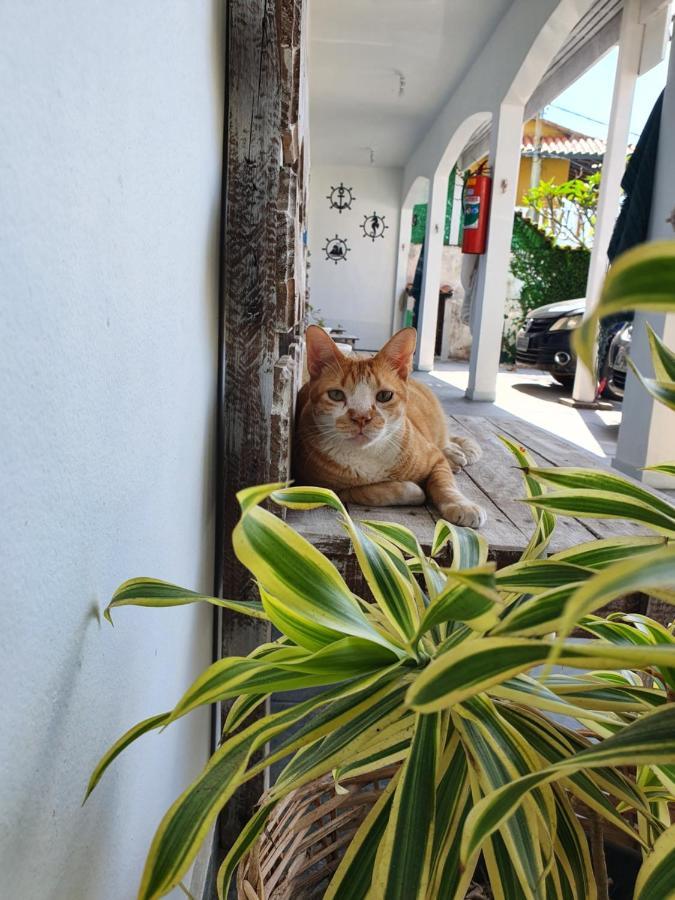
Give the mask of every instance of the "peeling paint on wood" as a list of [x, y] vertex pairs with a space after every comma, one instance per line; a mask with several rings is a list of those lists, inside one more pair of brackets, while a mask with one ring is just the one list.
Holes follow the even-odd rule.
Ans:
[[[255, 596], [250, 577], [231, 552], [231, 532], [238, 519], [237, 491], [249, 485], [287, 479], [289, 471], [290, 437], [300, 367], [305, 295], [305, 244], [303, 239], [306, 190], [307, 94], [305, 80], [306, 0], [228, 0], [226, 79], [227, 90], [222, 263], [223, 318], [220, 350], [223, 380], [222, 411], [223, 555], [221, 596], [245, 599]], [[222, 655], [244, 655], [269, 637], [267, 624], [228, 613], [223, 616]], [[229, 847], [264, 788], [258, 779], [244, 786], [221, 820], [222, 843]]]

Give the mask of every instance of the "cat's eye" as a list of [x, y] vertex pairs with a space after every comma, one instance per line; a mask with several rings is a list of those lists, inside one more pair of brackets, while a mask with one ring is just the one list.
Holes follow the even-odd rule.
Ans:
[[393, 396], [393, 391], [383, 390], [377, 393], [376, 398], [377, 402], [385, 403], [391, 400]]
[[337, 402], [341, 402], [345, 400], [345, 395], [343, 391], [337, 389], [333, 389], [328, 391], [328, 395], [330, 399]]

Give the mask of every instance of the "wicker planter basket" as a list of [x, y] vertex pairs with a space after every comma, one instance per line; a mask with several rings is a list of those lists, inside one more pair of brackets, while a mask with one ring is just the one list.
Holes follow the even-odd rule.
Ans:
[[[332, 776], [325, 776], [288, 795], [274, 810], [264, 831], [247, 856], [241, 861], [237, 873], [237, 900], [316, 900], [323, 897], [327, 886], [352, 838], [398, 767], [392, 766], [375, 772], [340, 780], [347, 793], [336, 794]], [[628, 848], [635, 845], [623, 831], [601, 819], [589, 809], [573, 800], [573, 804], [583, 828], [592, 840], [594, 831], [599, 841], [595, 848], [601, 857], [593, 859], [596, 876], [606, 877], [602, 855], [603, 840]], [[485, 896], [479, 884], [472, 884], [467, 897], [479, 899]]]
[[370, 810], [385, 788], [397, 767], [392, 767], [340, 781], [348, 793], [336, 794], [332, 777], [325, 776], [288, 795], [274, 810], [262, 835], [246, 858], [242, 860], [237, 873], [238, 900], [309, 900], [321, 898], [349, 843]]

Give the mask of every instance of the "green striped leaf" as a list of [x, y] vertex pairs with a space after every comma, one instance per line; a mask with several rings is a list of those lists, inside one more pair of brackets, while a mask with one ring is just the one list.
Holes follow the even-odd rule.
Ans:
[[[242, 506], [242, 515], [233, 533], [233, 546], [238, 559], [249, 569], [267, 593], [286, 606], [326, 629], [346, 635], [358, 637], [391, 647], [390, 643], [370, 623], [336, 568], [312, 545], [282, 521], [266, 510], [247, 500]], [[258, 493], [257, 502], [265, 498]], [[274, 492], [268, 487], [268, 495]]]
[[646, 391], [660, 403], [671, 409], [675, 409], [675, 381], [663, 381], [643, 376], [639, 371], [632, 360], [628, 358], [627, 363]]
[[663, 463], [661, 464], [645, 467], [644, 466], [644, 471], [652, 471], [659, 472], [673, 476], [675, 476], [675, 463]]
[[417, 539], [413, 532], [406, 528], [396, 523], [384, 521], [366, 520], [362, 520], [360, 525], [364, 526], [382, 536], [409, 556], [421, 560], [425, 558]]
[[[565, 792], [558, 787], [554, 786], [556, 802], [556, 854], [562, 875], [569, 885], [567, 896], [574, 898], [587, 898], [593, 900], [597, 895], [595, 877], [590, 856], [588, 842], [578, 819]], [[554, 900], [564, 894], [562, 885], [560, 890], [552, 895]]]
[[271, 814], [277, 803], [269, 803], [260, 807], [246, 824], [229, 850], [218, 871], [216, 879], [216, 887], [218, 900], [227, 900], [232, 877], [240, 861], [251, 849], [262, 833]]
[[572, 564], [597, 570], [604, 568], [616, 562], [649, 552], [667, 543], [667, 538], [660, 536], [632, 536], [618, 537], [593, 541], [571, 547], [552, 555], [550, 560], [564, 561]]
[[648, 709], [663, 705], [666, 701], [665, 693], [658, 689], [626, 684], [612, 684], [605, 680], [600, 673], [592, 673], [583, 677], [578, 677], [556, 674], [546, 678], [545, 686], [559, 698], [585, 710], [595, 710], [618, 713], [643, 712]]
[[661, 665], [675, 666], [675, 646], [623, 647], [592, 641], [587, 643], [538, 641], [516, 638], [483, 637], [463, 643], [433, 660], [421, 673], [409, 689], [406, 700], [410, 706], [421, 712], [431, 712], [452, 707], [516, 675], [547, 662], [555, 647], [561, 664], [584, 669], [592, 667], [643, 669]]
[[[536, 763], [536, 759], [527, 745], [498, 712], [494, 704], [486, 697], [478, 697], [462, 707], [462, 718], [457, 720], [457, 727], [463, 735], [464, 744], [471, 754], [472, 770], [476, 773], [482, 794], [489, 794], [501, 786], [530, 771]], [[525, 897], [534, 898], [544, 873], [543, 852], [547, 852], [550, 839], [540, 828], [540, 815], [546, 821], [548, 830], [554, 829], [555, 815], [550, 788], [544, 792], [534, 791], [519, 810], [501, 829], [500, 834], [509, 852], [511, 865]]]
[[499, 570], [496, 575], [496, 583], [499, 590], [536, 593], [582, 581], [589, 577], [593, 574], [593, 569], [565, 561], [559, 561], [551, 558], [543, 560], [523, 560]]
[[[522, 554], [521, 559], [531, 559], [543, 556], [549, 543], [555, 528], [555, 516], [553, 512], [542, 507], [534, 506], [532, 512], [536, 527], [527, 546]], [[532, 501], [541, 497], [544, 491], [540, 483], [528, 474], [528, 470], [534, 466], [533, 460], [524, 448], [499, 434], [499, 439], [502, 441], [518, 462], [522, 470], [527, 496]]]
[[652, 360], [656, 379], [662, 382], [675, 382], [675, 352], [666, 346], [659, 336], [655, 332], [651, 325], [647, 321], [646, 326], [649, 341]]
[[294, 509], [311, 509], [328, 506], [340, 513], [346, 515], [346, 509], [335, 492], [329, 489], [299, 486], [295, 487], [283, 486], [278, 486], [269, 495], [274, 502], [284, 507]]
[[269, 698], [270, 694], [252, 694], [241, 696], [235, 699], [228, 711], [222, 729], [222, 736], [227, 737], [243, 725], [247, 718], [263, 703]]
[[167, 893], [178, 884], [190, 866], [217, 815], [243, 779], [248, 761], [260, 736], [275, 732], [273, 726], [268, 720], [230, 739], [217, 750], [201, 775], [174, 803], [165, 815], [154, 838], [147, 858], [139, 892], [139, 900], [154, 900]]
[[335, 628], [329, 628], [315, 621], [307, 607], [303, 606], [298, 610], [292, 603], [281, 601], [268, 592], [262, 585], [258, 585], [263, 607], [270, 622], [285, 636], [299, 646], [308, 650], [314, 652], [339, 640], [343, 637], [343, 633]]
[[[323, 741], [306, 746], [300, 753], [295, 755], [280, 774], [269, 795], [273, 799], [277, 799], [287, 791], [300, 786], [356, 757], [363, 746], [367, 747], [372, 739], [380, 734], [383, 729], [400, 718], [402, 714], [401, 704], [406, 688], [397, 684], [377, 692], [377, 703], [370, 702], [355, 710], [351, 710], [343, 725], [332, 727]], [[282, 750], [276, 749], [275, 756]], [[310, 725], [315, 728], [314, 719]], [[295, 735], [290, 739], [295, 741]]]
[[580, 586], [582, 582], [552, 589], [523, 600], [506, 614], [502, 620], [492, 631], [493, 635], [511, 634], [516, 635], [542, 635], [558, 630], [565, 609], [570, 599]]
[[[397, 548], [410, 557], [407, 564], [410, 572], [419, 572], [423, 575], [429, 598], [433, 599], [445, 584], [445, 578], [434, 562], [426, 557], [415, 535], [408, 529], [394, 523], [380, 521], [364, 520], [360, 523], [378, 538]], [[416, 581], [411, 584], [418, 594], [417, 603], [418, 608], [421, 612], [428, 601], [416, 587]]]
[[394, 776], [371, 809], [349, 844], [324, 895], [324, 900], [365, 900], [371, 885], [372, 877], [381, 840], [387, 826], [392, 808], [393, 795], [398, 785], [400, 770]]
[[[526, 675], [521, 674], [507, 680], [490, 691], [492, 696], [546, 711], [564, 715], [579, 721], [603, 721], [614, 724], [617, 718], [604, 711], [604, 706], [598, 707], [599, 711], [593, 708], [589, 709], [575, 705], [572, 701], [560, 696], [539, 681]], [[627, 704], [631, 709], [637, 707], [641, 712], [645, 707], [644, 703], [637, 704]], [[577, 695], [572, 694], [572, 699]]]
[[675, 241], [662, 241], [638, 245], [615, 259], [606, 277], [598, 304], [593, 312], [572, 335], [572, 344], [576, 354], [588, 368], [592, 371], [598, 319], [614, 313], [630, 310], [658, 312], [672, 311], [675, 306]]
[[600, 518], [617, 518], [642, 524], [670, 537], [675, 536], [675, 521], [655, 508], [626, 497], [605, 491], [593, 490], [570, 490], [549, 493], [542, 497], [526, 499], [522, 501], [566, 516]]
[[83, 805], [100, 780], [105, 771], [118, 755], [139, 737], [150, 731], [164, 726], [170, 718], [169, 712], [147, 718], [132, 727], [107, 751], [97, 764], [93, 771], [88, 783], [83, 801]]
[[361, 570], [378, 605], [399, 636], [409, 644], [413, 641], [419, 622], [418, 608], [415, 599], [411, 575], [405, 564], [397, 565], [396, 560], [381, 546], [369, 537], [360, 527], [351, 522], [347, 525]]
[[112, 624], [111, 610], [117, 607], [130, 605], [157, 608], [178, 606], [198, 602], [205, 602], [255, 618], [266, 619], [266, 615], [260, 603], [256, 601], [241, 601], [224, 600], [198, 593], [158, 579], [144, 578], [135, 578], [126, 581], [115, 591], [110, 602], [104, 611], [104, 617]]
[[430, 604], [425, 613], [419, 628], [419, 635], [423, 634], [441, 623], [450, 621], [463, 622], [476, 630], [483, 631], [487, 630], [497, 622], [503, 607], [502, 602], [495, 588], [494, 564], [487, 564], [473, 570], [447, 570], [447, 582], [445, 587]]
[[673, 900], [675, 896], [675, 825], [671, 825], [656, 841], [652, 850], [646, 858], [639, 872], [635, 888], [634, 900]]
[[398, 661], [396, 655], [385, 648], [357, 638], [344, 638], [312, 654], [295, 655], [289, 658], [278, 655], [257, 660], [247, 658], [229, 657], [213, 663], [197, 678], [174, 708], [170, 722], [201, 706], [246, 694], [258, 695], [264, 691], [270, 693], [343, 682], [347, 673], [352, 678], [382, 671]]
[[455, 525], [441, 519], [436, 522], [431, 551], [433, 557], [438, 556], [448, 542], [451, 542], [453, 554], [451, 564], [453, 569], [475, 568], [484, 565], [487, 561], [489, 547], [485, 537], [472, 529]]
[[389, 900], [412, 900], [426, 896], [434, 828], [436, 773], [440, 734], [440, 717], [435, 715], [417, 717], [412, 745], [395, 792], [388, 824], [380, 844], [381, 865], [376, 866], [372, 890]]
[[[649, 812], [646, 801], [635, 785], [618, 771], [608, 767], [574, 773], [564, 780], [565, 787], [587, 806], [635, 840], [635, 831], [620, 814], [609, 795], [649, 817]], [[563, 761], [589, 746], [588, 740], [582, 738], [575, 732], [556, 723], [525, 707], [502, 707], [502, 713], [527, 743], [541, 758], [544, 763], [550, 765]]]
[[663, 590], [665, 599], [675, 584], [675, 545], [670, 545], [640, 556], [618, 563], [603, 571], [581, 585], [570, 600], [561, 620], [560, 630], [563, 637], [571, 632], [577, 622], [590, 613], [613, 600], [635, 591]]
[[634, 613], [626, 613], [621, 612], [608, 614], [608, 621], [618, 621], [629, 624], [642, 634], [648, 636], [652, 643], [671, 643], [675, 642], [675, 636], [666, 627], [645, 615]]
[[342, 781], [347, 776], [351, 777], [367, 772], [371, 772], [399, 761], [406, 757], [415, 729], [415, 717], [412, 712], [407, 711], [389, 725], [381, 730], [377, 736], [370, 741], [362, 754], [358, 754], [344, 765], [336, 769], [334, 774], [337, 782]]
[[675, 507], [656, 494], [618, 475], [605, 471], [597, 469], [590, 470], [578, 468], [552, 467], [554, 468], [530, 468], [529, 474], [538, 480], [550, 484], [580, 491], [602, 491], [628, 497], [647, 507], [655, 509], [671, 521], [675, 529]]
[[615, 644], [627, 644], [644, 645], [656, 642], [626, 623], [608, 620], [598, 616], [587, 616], [579, 622], [578, 626], [589, 634]]
[[472, 804], [466, 751], [454, 729], [442, 755], [439, 768], [439, 778], [436, 793], [436, 817], [434, 825], [434, 839], [432, 855], [432, 866], [428, 893], [429, 897], [463, 897], [473, 874], [477, 860], [472, 861], [462, 870], [459, 863], [459, 847], [463, 826]]
[[[513, 856], [502, 837], [499, 833], [495, 833], [482, 849], [491, 889], [496, 900], [532, 900], [533, 895], [531, 890], [525, 891], [517, 876], [515, 867], [512, 862]], [[458, 855], [458, 866], [463, 865]], [[547, 900], [549, 895], [547, 891], [546, 896]], [[543, 896], [540, 892], [539, 897]]]
[[[174, 803], [165, 815], [155, 835], [148, 855], [139, 893], [139, 900], [155, 900], [176, 886], [190, 866], [217, 815], [240, 784], [253, 777], [273, 761], [307, 742], [314, 741], [372, 707], [379, 707], [388, 688], [374, 685], [360, 694], [353, 694], [354, 685], [346, 689], [336, 688], [252, 724], [243, 731], [231, 737], [216, 750], [201, 775]], [[306, 727], [296, 732], [283, 748], [278, 748], [258, 765], [246, 770], [251, 754], [275, 737], [329, 702], [333, 701], [324, 712], [313, 716]], [[285, 796], [280, 790], [278, 796], [269, 798], [271, 802]], [[340, 699], [343, 693], [347, 699]]]
[[619, 733], [581, 751], [571, 757], [537, 772], [530, 773], [503, 786], [477, 804], [469, 815], [462, 842], [462, 859], [468, 859], [494, 830], [507, 820], [534, 788], [575, 773], [582, 769], [611, 766], [669, 763], [675, 754], [675, 706], [670, 705], [652, 712], [622, 729]]

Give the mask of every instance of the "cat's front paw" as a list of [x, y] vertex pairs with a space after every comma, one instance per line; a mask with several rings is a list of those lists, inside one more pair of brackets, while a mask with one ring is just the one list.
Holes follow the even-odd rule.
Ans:
[[479, 444], [471, 437], [453, 437], [450, 440], [450, 444], [459, 447], [465, 457], [465, 461], [464, 465], [470, 465], [479, 459], [482, 455], [482, 450]]
[[457, 472], [469, 462], [466, 455], [462, 448], [456, 442], [451, 442], [443, 448], [443, 453], [450, 465], [453, 472]]
[[480, 528], [485, 522], [487, 517], [485, 511], [479, 506], [465, 499], [464, 501], [445, 504], [441, 510], [440, 510], [444, 519], [453, 524], [474, 528]]

